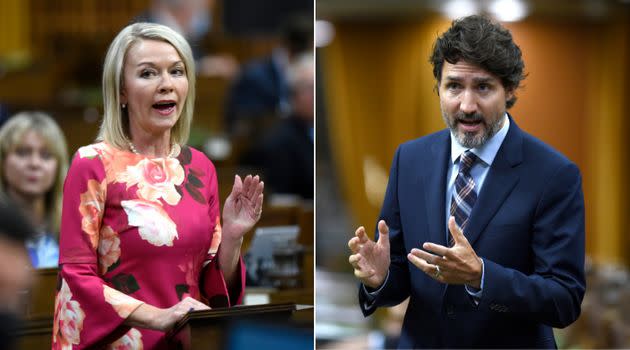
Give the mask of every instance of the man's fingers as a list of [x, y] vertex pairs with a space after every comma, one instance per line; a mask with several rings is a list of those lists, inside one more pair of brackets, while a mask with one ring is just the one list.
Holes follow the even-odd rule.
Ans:
[[353, 266], [354, 271], [354, 275], [358, 278], [362, 279], [372, 277], [375, 273], [374, 269], [368, 267], [366, 268], [365, 266], [361, 266], [361, 262], [363, 261], [363, 257], [359, 254], [354, 254], [349, 257], [349, 261], [352, 266]]
[[349, 262], [355, 269], [358, 268], [359, 268], [359, 266], [358, 264], [361, 259], [361, 255], [359, 254], [351, 254], [349, 258]]
[[354, 269], [354, 276], [360, 279], [366, 279], [371, 277], [375, 275], [375, 271], [373, 270], [365, 271], [357, 269]]
[[434, 265], [439, 264], [442, 259], [441, 257], [424, 251], [416, 248], [415, 248], [411, 250], [410, 254], [415, 256], [427, 262]]
[[389, 229], [385, 221], [381, 219], [378, 223], [379, 238], [377, 243], [383, 245], [389, 249]]
[[365, 228], [362, 226], [355, 231], [355, 236], [359, 239], [359, 243], [363, 244], [368, 242], [369, 240], [365, 231]]
[[439, 275], [436, 276], [436, 272], [440, 268], [435, 265], [431, 264], [425, 260], [419, 257], [415, 253], [420, 250], [415, 249], [411, 249], [413, 250], [407, 256], [409, 261], [421, 270], [426, 274], [432, 278], [437, 279], [439, 278]]
[[455, 243], [462, 243], [467, 240], [466, 239], [461, 229], [457, 224], [455, 220], [454, 216], [450, 216], [448, 226], [452, 236]]
[[423, 259], [419, 257], [412, 253], [409, 253], [407, 256], [408, 260], [417, 267], [423, 271], [428, 274], [430, 274], [430, 269], [435, 270], [435, 266], [428, 263]]
[[440, 256], [449, 256], [451, 253], [449, 248], [444, 246], [432, 243], [427, 242], [425, 243], [424, 243], [422, 247], [427, 251], [428, 251]]
[[360, 248], [360, 241], [358, 237], [352, 237], [348, 242], [348, 246], [352, 253], [355, 254], [359, 252]]

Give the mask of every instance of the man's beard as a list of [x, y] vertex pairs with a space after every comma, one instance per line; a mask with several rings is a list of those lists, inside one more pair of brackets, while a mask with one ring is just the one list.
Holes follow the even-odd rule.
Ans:
[[[481, 113], [466, 114], [462, 112], [456, 113], [453, 118], [449, 118], [444, 111], [442, 115], [444, 121], [460, 145], [466, 148], [477, 148], [483, 145], [493, 136], [499, 131], [502, 125], [502, 117], [497, 118], [489, 125]], [[480, 122], [484, 128], [481, 134], [469, 132], [461, 132], [457, 130], [457, 125], [463, 120], [470, 122]]]

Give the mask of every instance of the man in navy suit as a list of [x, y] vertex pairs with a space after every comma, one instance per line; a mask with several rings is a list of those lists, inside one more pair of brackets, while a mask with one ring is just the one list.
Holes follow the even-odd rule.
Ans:
[[393, 306], [410, 297], [399, 341], [399, 348], [556, 348], [552, 327], [566, 327], [578, 318], [585, 289], [584, 266], [584, 203], [579, 169], [571, 161], [549, 146], [521, 130], [507, 111], [516, 101], [515, 92], [524, 77], [521, 52], [508, 30], [482, 16], [471, 16], [454, 21], [451, 27], [436, 40], [431, 59], [443, 117], [448, 129], [402, 144], [395, 154], [378, 226], [376, 242], [368, 238], [363, 227], [359, 227], [348, 243], [352, 253], [349, 260], [359, 281], [359, 302], [364, 315], [368, 316], [381, 306]]

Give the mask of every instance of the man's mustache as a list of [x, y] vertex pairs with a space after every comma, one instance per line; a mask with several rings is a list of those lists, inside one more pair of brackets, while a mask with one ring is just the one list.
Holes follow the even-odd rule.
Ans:
[[462, 112], [457, 112], [454, 117], [456, 122], [462, 122], [462, 121], [470, 123], [471, 122], [484, 122], [484, 118], [482, 114], [480, 113], [471, 113], [467, 114]]

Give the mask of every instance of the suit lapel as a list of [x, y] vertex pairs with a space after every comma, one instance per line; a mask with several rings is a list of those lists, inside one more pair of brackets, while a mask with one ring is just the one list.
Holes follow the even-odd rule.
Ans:
[[510, 116], [510, 126], [507, 134], [491, 166], [475, 205], [471, 213], [470, 220], [465, 231], [465, 235], [472, 246], [473, 245], [507, 197], [519, 180], [518, 168], [517, 167], [522, 161], [522, 146], [523, 136], [521, 131]]
[[[450, 157], [450, 132], [446, 130], [440, 140], [431, 145], [430, 159], [420, 163], [421, 173], [427, 174], [424, 181], [427, 212], [428, 228], [429, 230], [428, 235], [429, 241], [442, 245], [446, 245], [445, 220], [445, 210], [446, 208], [445, 195], [447, 170]], [[435, 166], [439, 171], [430, 168]]]

